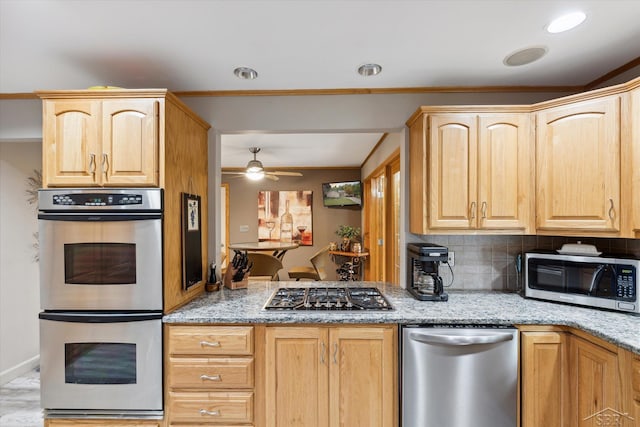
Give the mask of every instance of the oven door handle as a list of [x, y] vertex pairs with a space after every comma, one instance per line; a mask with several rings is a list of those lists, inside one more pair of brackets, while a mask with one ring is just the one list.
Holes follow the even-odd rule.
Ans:
[[135, 214], [129, 213], [125, 214], [119, 213], [100, 213], [90, 214], [86, 213], [82, 214], [41, 214], [37, 215], [39, 220], [64, 221], [100, 222], [115, 221], [153, 220], [162, 219], [162, 214]]
[[162, 319], [163, 314], [158, 312], [148, 313], [133, 313], [111, 312], [39, 312], [39, 318], [43, 320], [47, 320], [63, 322], [92, 323], [108, 323], [131, 322]]

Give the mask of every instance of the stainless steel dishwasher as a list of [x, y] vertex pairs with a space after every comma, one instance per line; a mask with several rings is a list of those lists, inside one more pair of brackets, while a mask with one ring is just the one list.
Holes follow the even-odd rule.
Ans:
[[401, 414], [403, 427], [515, 427], [517, 423], [518, 333], [513, 327], [448, 327], [404, 326], [402, 332], [402, 409]]

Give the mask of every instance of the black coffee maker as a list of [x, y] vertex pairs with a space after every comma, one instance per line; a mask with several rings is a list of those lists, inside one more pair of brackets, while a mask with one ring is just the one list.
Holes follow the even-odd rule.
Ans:
[[439, 245], [428, 243], [409, 243], [407, 246], [407, 256], [408, 262], [407, 277], [407, 289], [416, 299], [424, 301], [448, 301], [448, 296], [444, 291], [442, 279], [439, 274], [439, 263], [448, 261], [448, 248]]

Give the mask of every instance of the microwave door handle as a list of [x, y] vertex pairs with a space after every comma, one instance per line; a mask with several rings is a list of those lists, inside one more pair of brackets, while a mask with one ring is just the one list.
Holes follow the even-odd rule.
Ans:
[[596, 287], [603, 275], [605, 270], [608, 267], [605, 265], [599, 265], [595, 271], [592, 276], [592, 279], [588, 293], [588, 295], [593, 295], [596, 289]]

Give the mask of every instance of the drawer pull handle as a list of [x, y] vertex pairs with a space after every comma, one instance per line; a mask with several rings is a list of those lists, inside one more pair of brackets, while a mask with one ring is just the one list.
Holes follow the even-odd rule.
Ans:
[[476, 213], [476, 203], [475, 201], [471, 203], [470, 210], [470, 218], [471, 220], [475, 219]]
[[203, 380], [216, 381], [221, 381], [221, 376], [219, 375], [215, 375], [211, 376], [203, 374], [199, 377]]
[[215, 342], [202, 341], [201, 340], [200, 345], [204, 347], [204, 346], [215, 347], [221, 347], [220, 342], [217, 341]]
[[487, 206], [487, 202], [485, 201], [483, 201], [481, 207], [481, 211], [482, 219], [486, 219]]
[[338, 348], [338, 344], [336, 343], [334, 343], [333, 361], [335, 365], [336, 364], [338, 363], [337, 358]]
[[325, 364], [325, 344], [323, 341], [321, 344], [321, 364]]
[[199, 411], [201, 415], [214, 416], [220, 416], [220, 411], [218, 410], [209, 411], [204, 409], [202, 409]]

